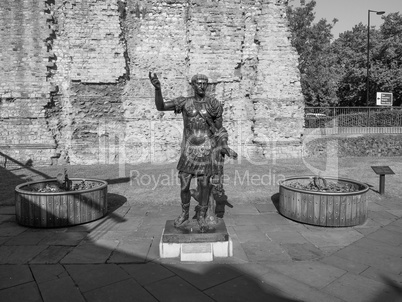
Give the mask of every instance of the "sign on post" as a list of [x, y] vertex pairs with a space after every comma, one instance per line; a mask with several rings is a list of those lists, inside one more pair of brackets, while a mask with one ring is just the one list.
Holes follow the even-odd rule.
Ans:
[[392, 106], [393, 102], [393, 95], [392, 93], [384, 92], [377, 92], [376, 105], [383, 106]]

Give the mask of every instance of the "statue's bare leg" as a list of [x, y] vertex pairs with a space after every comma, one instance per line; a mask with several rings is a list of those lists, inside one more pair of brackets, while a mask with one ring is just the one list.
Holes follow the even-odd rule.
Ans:
[[210, 176], [198, 176], [199, 199], [199, 210], [198, 223], [200, 228], [200, 232], [206, 232], [208, 229], [208, 225], [205, 219], [206, 213], [208, 209], [208, 204], [210, 192], [210, 186], [209, 182], [210, 180]]
[[175, 219], [174, 224], [175, 227], [179, 227], [185, 223], [189, 220], [189, 215], [190, 201], [191, 197], [189, 188], [191, 183], [192, 175], [187, 173], [181, 172], [179, 172], [179, 176], [181, 188], [181, 201], [182, 211], [180, 215]]

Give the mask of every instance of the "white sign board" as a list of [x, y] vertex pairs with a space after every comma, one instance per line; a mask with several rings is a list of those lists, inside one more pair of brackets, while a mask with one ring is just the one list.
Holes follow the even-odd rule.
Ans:
[[392, 106], [393, 102], [393, 95], [392, 93], [384, 92], [377, 92], [376, 103], [376, 105], [383, 106]]

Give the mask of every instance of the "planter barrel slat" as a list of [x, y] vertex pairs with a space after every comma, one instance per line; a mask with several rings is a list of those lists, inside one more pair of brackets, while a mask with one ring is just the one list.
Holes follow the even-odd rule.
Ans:
[[59, 227], [60, 225], [61, 220], [60, 205], [60, 196], [54, 196], [53, 200], [54, 204], [54, 209], [55, 223], [55, 227]]
[[314, 222], [314, 206], [313, 202], [314, 198], [312, 195], [308, 195], [307, 198], [307, 219], [308, 223], [313, 224]]
[[40, 222], [41, 220], [40, 226], [43, 227], [47, 227], [47, 217], [46, 202], [47, 196], [42, 195], [39, 197], [40, 201], [40, 211], [41, 209], [40, 218]]
[[68, 209], [67, 204], [68, 200], [68, 196], [64, 195], [61, 195], [60, 198], [60, 225], [58, 226], [64, 226], [68, 225]]
[[286, 185], [286, 181], [293, 181], [310, 179], [314, 176], [304, 176], [288, 178], [280, 182], [280, 192], [279, 205], [278, 209], [281, 214], [293, 220], [309, 224], [322, 226], [339, 227], [351, 226], [365, 223], [367, 216], [367, 199], [366, 194], [369, 189], [367, 185], [361, 183], [353, 180], [342, 178], [325, 178], [329, 181], [336, 181], [350, 183], [356, 185], [358, 190], [354, 192], [326, 192], [310, 191], [301, 189], [297, 189]]
[[319, 224], [320, 218], [320, 196], [316, 195], [313, 196], [314, 200], [314, 217], [313, 224], [315, 225]]
[[328, 196], [327, 199], [327, 215], [326, 213], [327, 219], [327, 226], [334, 226], [333, 207], [334, 196]]
[[302, 194], [301, 198], [302, 206], [301, 205], [302, 211], [301, 216], [303, 220], [307, 222], [307, 209], [308, 211], [307, 202], [308, 204], [307, 198], [307, 194]]
[[339, 226], [346, 226], [346, 202], [347, 198], [345, 196], [341, 196], [340, 199], [340, 221]]
[[333, 211], [334, 219], [334, 226], [339, 226], [340, 224], [340, 196], [334, 196], [334, 207]]
[[351, 208], [352, 210], [351, 203], [351, 198], [347, 198], [346, 203], [346, 215], [345, 219], [346, 225], [350, 225], [352, 224], [351, 219]]
[[320, 223], [318, 225], [326, 226], [326, 215], [327, 209], [326, 211], [327, 200], [327, 196], [320, 196], [321, 205], [320, 206]]
[[[58, 192], [40, 192], [32, 191], [32, 188], [41, 188], [45, 187], [46, 183], [55, 184], [55, 179], [41, 181], [24, 183], [16, 187], [15, 192], [15, 209], [17, 222], [22, 225], [34, 227], [41, 227], [45, 228], [52, 227], [61, 227], [84, 223], [98, 219], [106, 215], [107, 211], [107, 184], [105, 181], [93, 179], [85, 180], [99, 185], [91, 189], [74, 191]], [[74, 182], [81, 182], [83, 179], [70, 179]]]

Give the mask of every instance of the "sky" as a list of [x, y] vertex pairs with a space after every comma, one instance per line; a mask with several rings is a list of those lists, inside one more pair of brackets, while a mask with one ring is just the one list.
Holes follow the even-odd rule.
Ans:
[[[318, 22], [321, 18], [325, 18], [330, 24], [335, 17], [338, 21], [332, 30], [333, 37], [338, 39], [339, 33], [352, 29], [356, 25], [361, 22], [366, 26], [368, 22], [368, 10], [385, 11], [385, 15], [394, 12], [402, 12], [402, 0], [316, 0], [316, 5], [315, 10], [316, 14], [314, 23]], [[370, 26], [374, 26], [378, 29], [382, 22], [381, 15], [376, 15], [376, 13], [370, 13]], [[293, 4], [295, 6], [300, 3], [300, 0], [295, 0], [289, 4]], [[306, 0], [307, 4], [311, 0]]]

